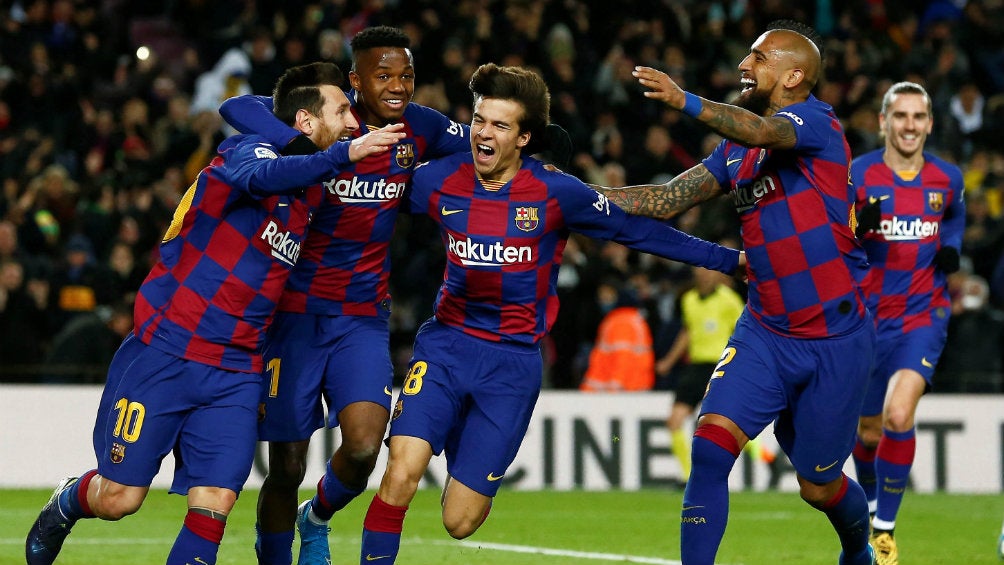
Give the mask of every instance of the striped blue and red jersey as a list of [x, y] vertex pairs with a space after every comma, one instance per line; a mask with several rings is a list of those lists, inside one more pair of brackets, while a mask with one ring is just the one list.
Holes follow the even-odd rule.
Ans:
[[931, 325], [933, 317], [945, 318], [950, 314], [951, 306], [945, 273], [933, 266], [933, 258], [940, 248], [949, 246], [960, 252], [965, 223], [965, 210], [962, 172], [958, 167], [927, 152], [923, 152], [924, 164], [919, 172], [896, 172], [883, 162], [883, 148], [860, 156], [853, 161], [851, 167], [851, 181], [856, 190], [857, 206], [859, 210], [870, 202], [877, 202], [882, 210], [879, 228], [868, 231], [862, 239], [871, 267], [865, 282], [867, 304], [876, 319], [877, 331], [880, 336], [901, 334], [917, 328]]
[[322, 200], [318, 181], [329, 177], [348, 163], [348, 143], [339, 143], [315, 155], [277, 158], [277, 149], [258, 136], [236, 136], [221, 142], [218, 155], [200, 174], [185, 193], [160, 246], [160, 258], [142, 284], [136, 299], [134, 332], [142, 342], [179, 357], [233, 371], [258, 373], [262, 368], [260, 348], [290, 273], [299, 258], [309, 219]]
[[[403, 115], [406, 136], [387, 152], [368, 157], [323, 182], [324, 204], [317, 212], [310, 226], [299, 262], [291, 275], [279, 307], [281, 311], [318, 314], [376, 316], [381, 301], [389, 298], [390, 244], [400, 204], [415, 168], [422, 161], [470, 150], [469, 127], [455, 122], [433, 109], [410, 102]], [[277, 143], [283, 143], [299, 133], [280, 122], [268, 111], [272, 104], [271, 98], [253, 97], [239, 107], [225, 103], [221, 111], [227, 121], [242, 131], [257, 131]], [[351, 90], [348, 95], [355, 116], [359, 119], [357, 93]], [[352, 133], [355, 139], [371, 130], [360, 120], [360, 128]]]
[[546, 170], [540, 161], [525, 156], [515, 177], [501, 186], [482, 183], [476, 176], [471, 151], [424, 164], [415, 171], [408, 206], [412, 213], [425, 213], [438, 223], [447, 258], [444, 276], [434, 307], [435, 318], [470, 335], [494, 342], [537, 343], [553, 325], [559, 307], [556, 286], [563, 251], [571, 230], [595, 238], [616, 241], [638, 250], [725, 272], [735, 271], [740, 253], [684, 234], [653, 219], [629, 215], [573, 176]]
[[842, 128], [831, 107], [810, 95], [807, 100], [781, 109], [774, 115], [786, 118], [793, 124], [797, 139], [794, 148], [787, 150], [746, 147], [729, 140], [722, 141], [703, 163], [731, 197], [740, 218], [742, 239], [747, 256], [749, 286], [747, 307], [752, 316], [769, 329], [779, 334], [802, 338], [821, 338], [846, 334], [860, 327], [867, 314], [860, 285], [868, 269], [865, 253], [849, 226], [854, 193], [848, 182], [850, 153]]

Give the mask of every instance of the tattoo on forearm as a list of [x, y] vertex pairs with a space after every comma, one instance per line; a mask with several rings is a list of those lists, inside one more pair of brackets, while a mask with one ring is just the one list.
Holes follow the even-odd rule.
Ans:
[[721, 188], [715, 179], [703, 165], [698, 165], [679, 175], [667, 183], [658, 185], [640, 185], [618, 189], [600, 189], [611, 201], [629, 213], [663, 219], [668, 219], [698, 204], [715, 196], [721, 192]]
[[742, 108], [727, 104], [704, 101], [704, 114], [713, 114], [704, 123], [719, 134], [746, 146], [751, 146], [772, 148], [777, 147], [793, 147], [796, 140], [794, 126], [785, 118], [764, 118]]

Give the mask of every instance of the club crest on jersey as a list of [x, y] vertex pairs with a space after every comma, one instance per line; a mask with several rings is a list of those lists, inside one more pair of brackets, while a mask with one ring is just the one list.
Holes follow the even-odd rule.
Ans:
[[538, 207], [516, 207], [514, 220], [518, 229], [527, 232], [533, 232], [539, 225]]
[[927, 193], [927, 200], [928, 206], [932, 211], [936, 213], [941, 211], [944, 205], [944, 193], [936, 191], [932, 191]]
[[120, 463], [124, 460], [125, 452], [125, 446], [121, 444], [117, 443], [113, 443], [111, 447], [109, 455], [110, 459], [113, 463]]
[[396, 148], [395, 159], [398, 166], [404, 169], [409, 169], [415, 164], [415, 151], [413, 143], [406, 143], [404, 144], [399, 144]]
[[403, 411], [403, 399], [398, 399], [395, 405], [392, 416], [392, 420], [396, 420], [400, 416]]

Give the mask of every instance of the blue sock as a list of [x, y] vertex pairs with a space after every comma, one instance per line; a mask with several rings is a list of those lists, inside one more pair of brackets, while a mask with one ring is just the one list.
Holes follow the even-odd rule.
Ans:
[[91, 470], [81, 475], [73, 485], [61, 492], [57, 500], [58, 505], [60, 510], [65, 517], [74, 522], [83, 518], [93, 518], [94, 514], [89, 507], [85, 507], [86, 503], [86, 490], [92, 478], [97, 474], [97, 470]]
[[864, 491], [868, 502], [871, 508], [876, 500], [876, 465], [875, 461], [876, 449], [866, 447], [858, 437], [852, 452], [853, 461], [856, 472], [857, 481]]
[[912, 428], [905, 432], [896, 432], [883, 428], [883, 434], [878, 447], [876, 461], [876, 468], [877, 480], [882, 482], [877, 494], [877, 503], [876, 520], [884, 522], [888, 527], [882, 529], [892, 529], [890, 524], [894, 524], [904, 495], [915, 454], [915, 430]]
[[255, 528], [257, 534], [255, 548], [259, 565], [292, 565], [292, 546], [294, 539], [294, 530], [273, 533], [269, 532], [262, 532], [259, 524], [255, 523]]
[[867, 549], [869, 533], [869, 518], [867, 501], [863, 490], [859, 484], [843, 475], [843, 484], [839, 492], [821, 508], [831, 523], [839, 538], [842, 549], [839, 561], [839, 565], [870, 565], [870, 556]]
[[185, 518], [183, 526], [166, 561], [166, 565], [185, 565], [196, 564], [215, 565], [219, 547], [225, 527], [225, 520], [219, 520], [190, 510]]
[[334, 513], [341, 509], [362, 493], [365, 489], [352, 490], [347, 487], [335, 474], [329, 461], [327, 465], [325, 474], [319, 483], [317, 493], [313, 498], [312, 509], [315, 515], [322, 520], [330, 520]]
[[[695, 432], [691, 450], [692, 470], [684, 493], [683, 508], [681, 518], [681, 547], [682, 561], [688, 565], [713, 565], [718, 548], [724, 535], [728, 517], [729, 505], [728, 477], [737, 457], [738, 451], [734, 453], [708, 438], [700, 436]], [[735, 441], [729, 434], [728, 439]]]
[[360, 565], [368, 565], [374, 561], [379, 560], [382, 565], [390, 565], [395, 562], [400, 546], [401, 533], [406, 512], [408, 507], [393, 506], [384, 502], [378, 495], [374, 495], [365, 517], [361, 544]]

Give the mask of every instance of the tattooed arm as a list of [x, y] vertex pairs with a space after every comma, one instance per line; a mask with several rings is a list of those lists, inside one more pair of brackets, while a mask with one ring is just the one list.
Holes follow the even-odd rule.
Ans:
[[674, 109], [683, 110], [705, 124], [721, 136], [748, 147], [761, 147], [771, 149], [789, 149], [795, 147], [797, 140], [794, 125], [786, 118], [772, 115], [781, 108], [804, 100], [795, 98], [793, 94], [787, 94], [788, 98], [771, 104], [770, 112], [771, 116], [763, 117], [741, 107], [707, 100], [685, 92], [666, 73], [647, 67], [636, 67], [633, 73], [641, 85], [649, 89], [644, 95], [649, 98], [661, 101]]
[[641, 185], [618, 188], [603, 187], [595, 185], [589, 186], [601, 193], [628, 213], [662, 219], [667, 219], [677, 215], [700, 203], [723, 193], [723, 188], [703, 164], [699, 164], [684, 172], [664, 184], [652, 185]]

